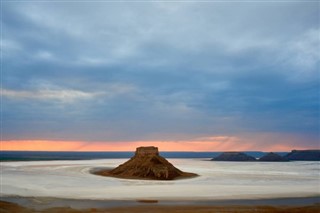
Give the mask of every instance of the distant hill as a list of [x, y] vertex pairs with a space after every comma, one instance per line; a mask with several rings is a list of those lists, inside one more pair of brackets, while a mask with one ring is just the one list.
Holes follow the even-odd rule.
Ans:
[[256, 161], [256, 158], [253, 157], [244, 153], [240, 152], [225, 152], [214, 158], [211, 160], [216, 161]]
[[320, 150], [293, 150], [285, 156], [283, 157], [287, 160], [294, 161], [320, 161]]
[[284, 158], [284, 157], [272, 152], [271, 152], [269, 153], [268, 153], [260, 158], [259, 157], [259, 161], [270, 162], [278, 162], [289, 161]]

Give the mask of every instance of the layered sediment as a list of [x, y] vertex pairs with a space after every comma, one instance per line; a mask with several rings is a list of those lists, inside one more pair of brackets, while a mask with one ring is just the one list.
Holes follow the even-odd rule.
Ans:
[[180, 170], [175, 167], [168, 161], [160, 155], [157, 147], [151, 147], [141, 147], [137, 148], [134, 156], [128, 161], [121, 165], [116, 168], [109, 171], [98, 171], [94, 173], [96, 174], [106, 176], [110, 176], [119, 178], [136, 179], [142, 179], [165, 180], [172, 180], [182, 178], [194, 177], [198, 174], [184, 172]]

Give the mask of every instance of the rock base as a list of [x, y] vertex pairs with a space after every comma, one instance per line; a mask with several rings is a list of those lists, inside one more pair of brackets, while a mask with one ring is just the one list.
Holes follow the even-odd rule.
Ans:
[[180, 170], [175, 167], [163, 157], [159, 155], [158, 148], [154, 147], [139, 147], [136, 151], [135, 155], [128, 161], [114, 169], [109, 171], [99, 171], [95, 172], [95, 174], [104, 176], [108, 176], [120, 178], [131, 179], [140, 179], [163, 180], [173, 180], [181, 178], [189, 178], [198, 176], [197, 174], [184, 172]]

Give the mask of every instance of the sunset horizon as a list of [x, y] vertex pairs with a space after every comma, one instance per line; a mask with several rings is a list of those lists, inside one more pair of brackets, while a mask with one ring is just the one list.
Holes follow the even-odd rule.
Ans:
[[318, 147], [296, 145], [292, 146], [288, 141], [286, 143], [276, 144], [270, 146], [264, 147], [252, 146], [253, 141], [248, 141], [240, 147], [239, 145], [240, 139], [233, 137], [228, 137], [218, 136], [209, 140], [204, 138], [199, 138], [199, 140], [182, 140], [172, 141], [168, 140], [150, 141], [74, 141], [52, 140], [10, 140], [1, 142], [0, 151], [59, 151], [66, 152], [64, 151], [87, 152], [111, 152], [134, 151], [137, 147], [146, 146], [158, 146], [160, 151], [184, 152], [215, 152], [238, 151], [251, 151], [274, 152], [288, 152], [292, 150], [316, 150], [320, 148]]

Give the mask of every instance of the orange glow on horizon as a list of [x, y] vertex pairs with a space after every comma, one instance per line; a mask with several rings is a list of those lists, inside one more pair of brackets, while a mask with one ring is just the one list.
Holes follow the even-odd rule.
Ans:
[[306, 149], [306, 147], [293, 147], [288, 144], [290, 143], [275, 144], [271, 144], [267, 146], [264, 144], [258, 143], [247, 140], [242, 140], [236, 137], [222, 136], [217, 136], [213, 137], [209, 137], [199, 138], [195, 140], [189, 141], [138, 141], [116, 142], [103, 141], [97, 142], [75, 141], [64, 141], [42, 140], [15, 140], [1, 141], [0, 146], [0, 150], [5, 151], [5, 150], [9, 151], [133, 151], [140, 146], [154, 146], [158, 147], [160, 151], [194, 151], [198, 152], [205, 151], [274, 151], [290, 151], [293, 149]]
[[136, 147], [143, 146], [154, 146], [158, 147], [162, 151], [209, 151], [214, 150], [214, 147], [227, 148], [226, 145], [222, 145], [216, 142], [215, 143], [204, 141], [144, 141], [122, 142], [93, 142], [71, 141], [58, 141], [36, 140], [18, 141], [2, 141], [1, 144], [0, 150], [23, 151], [134, 151]]

